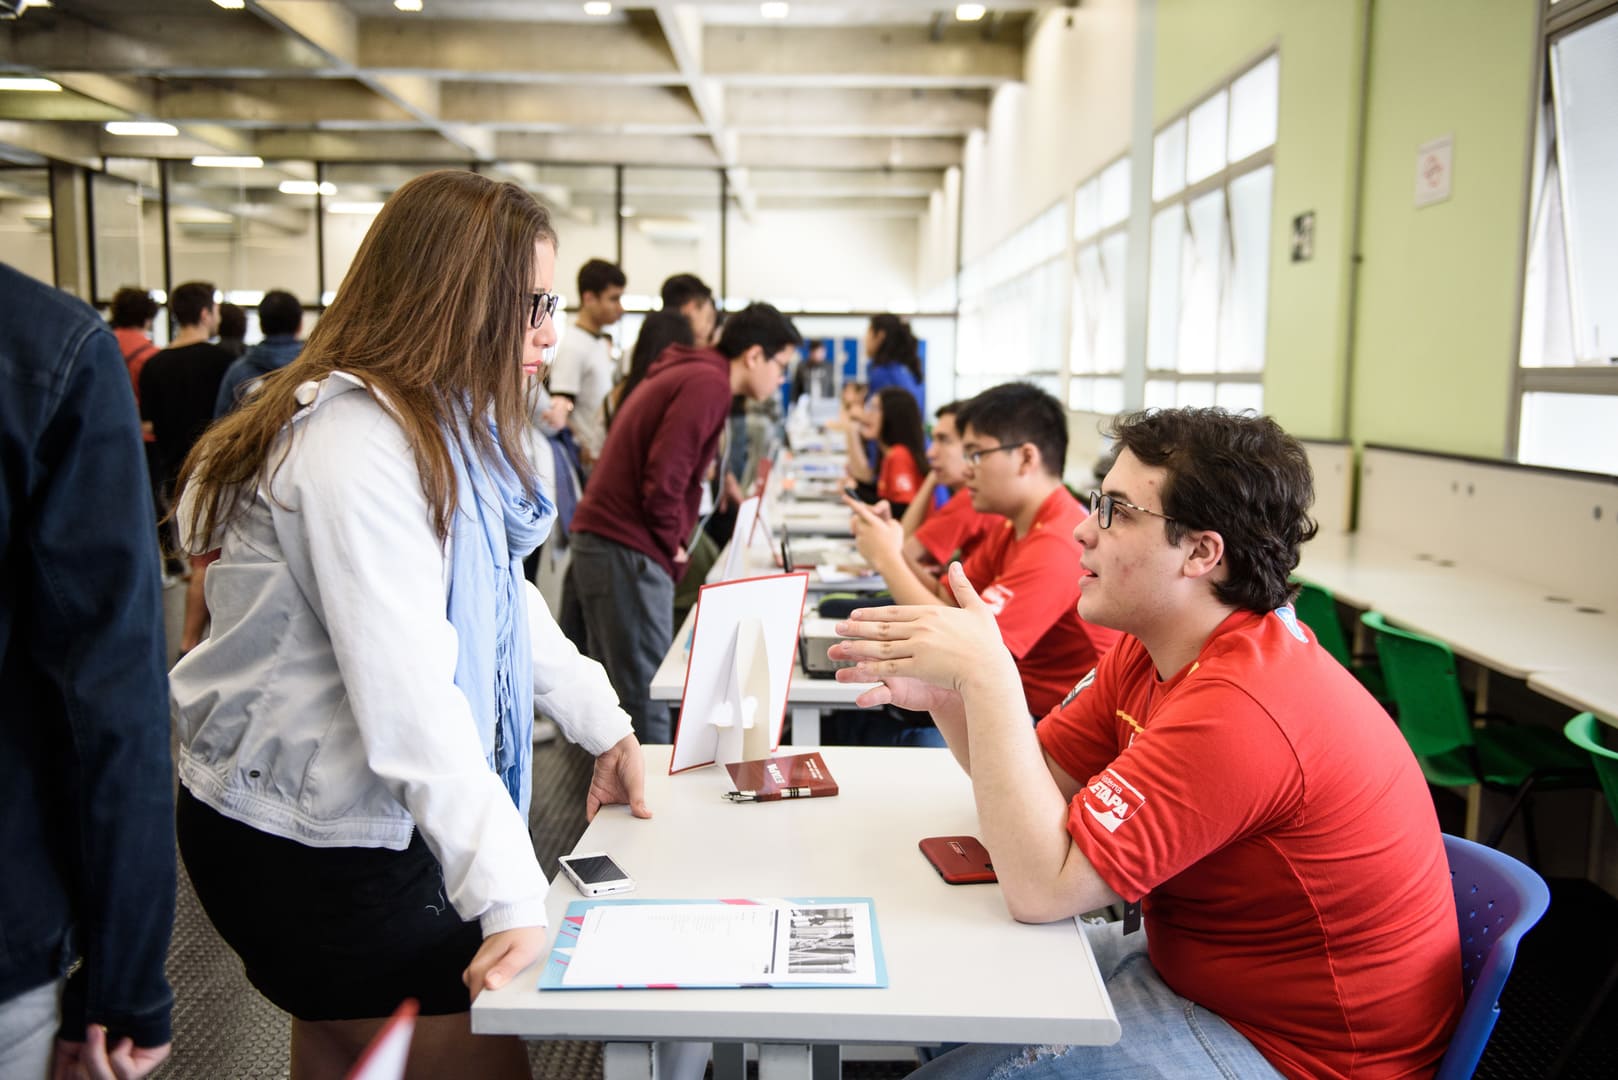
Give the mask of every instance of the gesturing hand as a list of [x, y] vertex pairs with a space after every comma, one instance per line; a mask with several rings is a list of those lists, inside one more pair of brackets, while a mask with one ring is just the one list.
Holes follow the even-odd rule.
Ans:
[[644, 800], [644, 760], [640, 745], [634, 735], [628, 735], [596, 758], [588, 791], [586, 809], [587, 821], [591, 821], [603, 805], [628, 804], [634, 817], [649, 819], [652, 815]]
[[892, 518], [891, 511], [885, 500], [873, 507], [844, 494], [843, 501], [851, 511], [851, 528], [857, 549], [869, 565], [885, 574], [891, 566], [891, 560], [900, 558], [904, 540], [903, 525]]
[[928, 606], [900, 606], [859, 609], [836, 628], [847, 639], [832, 646], [828, 653], [833, 659], [857, 661], [856, 666], [838, 671], [839, 680], [856, 682], [881, 681], [887, 689], [886, 699], [873, 690], [860, 698], [860, 705], [891, 703], [907, 708], [932, 708], [928, 705], [906, 704], [925, 698], [918, 684], [962, 694], [978, 686], [1020, 686], [1013, 659], [1003, 643], [994, 614], [977, 594], [958, 563], [951, 564], [947, 578], [960, 607]]

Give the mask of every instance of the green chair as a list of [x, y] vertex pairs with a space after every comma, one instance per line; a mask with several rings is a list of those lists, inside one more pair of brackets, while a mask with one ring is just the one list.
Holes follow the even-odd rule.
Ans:
[[1373, 633], [1386, 684], [1397, 713], [1397, 722], [1430, 784], [1447, 787], [1476, 786], [1513, 795], [1508, 811], [1485, 843], [1496, 848], [1519, 811], [1523, 814], [1529, 864], [1538, 865], [1538, 851], [1529, 798], [1534, 791], [1594, 787], [1596, 780], [1586, 756], [1553, 729], [1511, 722], [1495, 715], [1474, 716], [1467, 705], [1450, 648], [1441, 641], [1389, 625], [1379, 612], [1366, 612], [1361, 620]]
[[1378, 668], [1367, 661], [1373, 657], [1355, 657], [1339, 616], [1335, 597], [1328, 589], [1308, 582], [1293, 580], [1298, 590], [1293, 606], [1298, 619], [1311, 630], [1322, 647], [1357, 678], [1375, 698], [1385, 702], [1387, 692], [1384, 680]]
[[[1618, 732], [1605, 726], [1594, 714], [1586, 712], [1574, 717], [1563, 727], [1566, 738], [1592, 761], [1610, 812], [1618, 821], [1618, 750], [1610, 749], [1603, 741], [1604, 733], [1618, 744]], [[1618, 988], [1618, 962], [1609, 969], [1601, 987], [1592, 997], [1559, 1053], [1544, 1075], [1549, 1080], [1562, 1076], [1567, 1070], [1584, 1036], [1599, 1016], [1614, 990]]]

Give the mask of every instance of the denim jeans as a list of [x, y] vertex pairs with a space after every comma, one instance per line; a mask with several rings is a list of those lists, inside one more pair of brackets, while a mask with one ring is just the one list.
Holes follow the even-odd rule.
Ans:
[[1173, 993], [1157, 974], [1146, 954], [1146, 933], [1123, 936], [1121, 923], [1082, 924], [1123, 1030], [1120, 1040], [1111, 1046], [1035, 1046], [967, 1045], [943, 1054], [912, 1074], [913, 1080], [1133, 1080], [1205, 1077], [1223, 1080], [1276, 1080], [1280, 1075], [1250, 1042], [1215, 1014]]
[[60, 1018], [60, 1001], [64, 980], [55, 980], [0, 1003], [0, 1077], [21, 1080], [45, 1080], [49, 1075], [56, 1034]]

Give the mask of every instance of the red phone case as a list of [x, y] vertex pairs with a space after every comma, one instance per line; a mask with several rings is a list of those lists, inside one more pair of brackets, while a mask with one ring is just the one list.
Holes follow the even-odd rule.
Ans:
[[919, 842], [919, 849], [948, 884], [990, 883], [997, 880], [988, 851], [977, 838], [970, 836], [926, 837]]

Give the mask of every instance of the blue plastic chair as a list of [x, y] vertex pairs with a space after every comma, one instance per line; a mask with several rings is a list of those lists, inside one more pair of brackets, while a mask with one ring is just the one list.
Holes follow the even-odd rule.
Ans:
[[1538, 922], [1550, 903], [1547, 884], [1532, 869], [1496, 849], [1446, 834], [1444, 841], [1450, 866], [1461, 941], [1463, 984], [1465, 1007], [1434, 1080], [1464, 1080], [1472, 1076], [1499, 1016], [1499, 999], [1513, 965], [1520, 938]]

